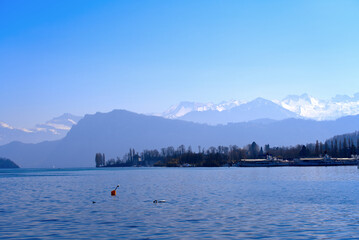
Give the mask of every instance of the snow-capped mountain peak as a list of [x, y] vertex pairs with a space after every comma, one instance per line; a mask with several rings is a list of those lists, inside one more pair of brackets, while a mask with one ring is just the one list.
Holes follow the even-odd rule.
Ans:
[[226, 110], [227, 110], [245, 103], [245, 102], [237, 100], [232, 100], [230, 101], [224, 101], [218, 104], [211, 103], [204, 103], [192, 102], [184, 101], [172, 106], [167, 110], [161, 114], [160, 115], [160, 116], [171, 119], [179, 118], [191, 112], [202, 112], [211, 110], [220, 112]]
[[58, 131], [56, 130], [62, 130], [69, 131], [73, 125], [77, 124], [77, 123], [82, 117], [71, 115], [73, 114], [66, 113], [58, 117], [52, 119], [48, 121], [44, 124], [40, 124], [36, 126], [37, 128], [42, 129], [52, 129], [54, 133]]
[[65, 136], [72, 126], [76, 124], [83, 117], [76, 116], [69, 114], [64, 114], [60, 116], [50, 120], [43, 124], [37, 124], [34, 128], [30, 129], [22, 128], [16, 128], [4, 122], [0, 122], [0, 145], [8, 143], [12, 141], [20, 141], [26, 143], [35, 143], [47, 140], [56, 140], [61, 138]]
[[33, 132], [34, 131], [24, 128], [16, 128], [4, 122], [0, 122], [0, 127], [4, 128], [5, 129], [13, 130], [17, 130], [29, 133]]
[[171, 119], [177, 118], [183, 116], [188, 113], [194, 111], [206, 111], [209, 106], [205, 104], [193, 102], [189, 102], [185, 101], [186, 102], [181, 102], [178, 104], [172, 106], [161, 115], [165, 117]]
[[299, 96], [293, 95], [288, 96], [278, 103], [282, 106], [282, 107], [299, 115], [303, 117], [308, 118], [321, 119], [322, 114], [322, 109], [324, 109], [326, 104], [326, 103], [307, 94], [304, 94]]
[[220, 103], [217, 105], [216, 105], [215, 109], [220, 112], [222, 111], [231, 109], [235, 107], [243, 104], [246, 103], [246, 102], [238, 100], [232, 100], [228, 101], [224, 101]]
[[350, 97], [346, 95], [337, 95], [329, 100], [321, 100], [313, 97], [306, 94], [299, 96], [292, 95], [287, 97], [278, 103], [283, 107], [298, 114], [303, 117], [318, 120], [331, 120], [336, 119], [340, 117], [359, 114], [359, 95], [358, 93], [353, 96], [355, 97]]
[[11, 129], [15, 129], [13, 127], [8, 124], [4, 122], [0, 122], [0, 126], [4, 128]]
[[[182, 103], [173, 106], [161, 115], [162, 116], [168, 118], [181, 118], [193, 112], [204, 112], [210, 110], [220, 112], [232, 109], [246, 103], [246, 106], [253, 106], [253, 104], [260, 105], [265, 105], [271, 103], [269, 102], [275, 103], [284, 109], [288, 110], [300, 117], [317, 120], [333, 120], [345, 116], [359, 114], [359, 93], [355, 93], [352, 97], [345, 95], [338, 95], [328, 100], [322, 100], [307, 94], [297, 95], [289, 95], [281, 100], [272, 100], [272, 101], [261, 98], [254, 99], [253, 101], [247, 102], [235, 100], [227, 101], [218, 104], [208, 103], [180, 102]], [[273, 119], [277, 118], [273, 115]]]

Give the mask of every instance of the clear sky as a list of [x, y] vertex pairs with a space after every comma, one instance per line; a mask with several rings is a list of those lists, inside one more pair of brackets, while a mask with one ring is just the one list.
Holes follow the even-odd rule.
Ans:
[[337, 94], [352, 94], [359, 91], [359, 1], [332, 0], [316, 1], [256, 1], [252, 0], [244, 1], [192, 1], [131, 1], [29, 0], [1, 0], [0, 6], [0, 120], [16, 126], [28, 127], [66, 112], [80, 115], [99, 111], [104, 112], [114, 109], [125, 109], [142, 113], [161, 112], [171, 105], [181, 101], [218, 102], [231, 99], [250, 100], [257, 97], [280, 99], [289, 94], [307, 93], [320, 98], [329, 98]]

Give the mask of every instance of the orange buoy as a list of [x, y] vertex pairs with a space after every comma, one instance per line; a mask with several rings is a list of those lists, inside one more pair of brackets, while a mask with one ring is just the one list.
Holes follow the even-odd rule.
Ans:
[[119, 186], [118, 184], [115, 189], [111, 191], [111, 196], [116, 196], [116, 190]]

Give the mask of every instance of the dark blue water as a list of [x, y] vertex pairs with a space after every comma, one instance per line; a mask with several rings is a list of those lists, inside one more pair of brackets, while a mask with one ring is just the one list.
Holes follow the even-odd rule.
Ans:
[[[96, 238], [107, 239], [127, 238], [132, 239], [196, 239], [201, 238], [232, 239], [342, 239], [359, 238], [359, 170], [355, 167], [285, 167], [281, 168], [143, 168], [48, 170], [28, 170], [24, 169], [0, 171], [0, 238], [27, 239], [39, 238], [44, 239], [92, 239]], [[110, 192], [117, 184], [121, 184], [116, 197], [111, 197]], [[153, 204], [154, 199], [165, 199], [167, 203]]]

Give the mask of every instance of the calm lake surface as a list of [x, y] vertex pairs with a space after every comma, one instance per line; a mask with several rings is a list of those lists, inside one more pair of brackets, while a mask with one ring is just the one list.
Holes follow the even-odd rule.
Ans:
[[[111, 239], [127, 238], [132, 239], [196, 239], [200, 238], [219, 239], [336, 239], [359, 239], [359, 171], [356, 167], [292, 167], [270, 168], [123, 168], [101, 169], [72, 169], [60, 170], [32, 169], [0, 170], [0, 239], [92, 239], [96, 238]], [[117, 184], [121, 184], [115, 197], [110, 197], [110, 192]], [[155, 199], [165, 199], [167, 203], [153, 204]]]

